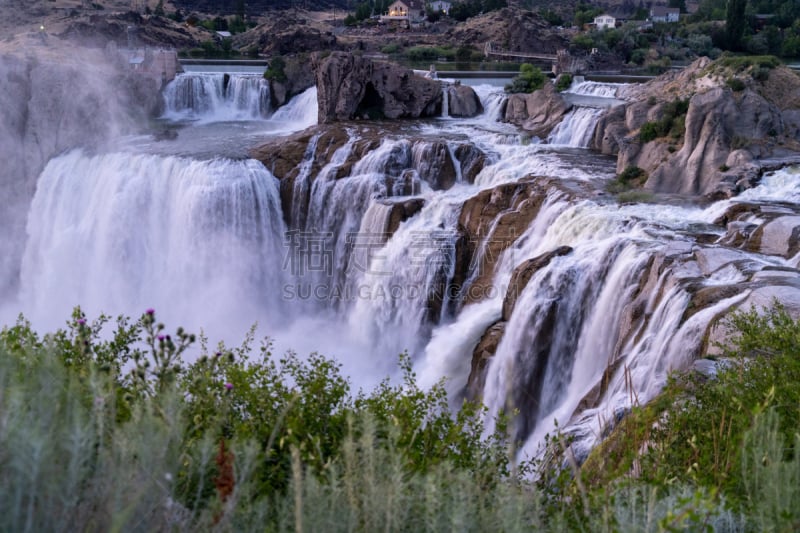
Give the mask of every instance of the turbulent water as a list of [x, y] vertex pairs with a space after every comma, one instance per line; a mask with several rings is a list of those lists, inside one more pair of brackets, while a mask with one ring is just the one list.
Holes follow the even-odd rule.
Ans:
[[[604, 183], [614, 175], [614, 161], [585, 150], [599, 114], [597, 107], [575, 107], [545, 143], [534, 142], [498, 120], [505, 97], [489, 86], [477, 88], [486, 112], [473, 119], [441, 118], [382, 135], [354, 164], [351, 158], [365, 134], [346, 129], [346, 140], [318, 166], [316, 156], [325, 148], [321, 133], [311, 137], [288, 192], [293, 211], [284, 214], [279, 181], [259, 162], [211, 150], [202, 157], [179, 155], [190, 134], [102, 153], [75, 150], [52, 159], [39, 178], [29, 216], [19, 298], [11, 307], [48, 329], [62, 324], [75, 304], [89, 312], [137, 315], [152, 306], [167, 324], [201, 328], [214, 338], [236, 339], [254, 322], [281, 347], [336, 356], [360, 385], [373, 384], [394, 370], [399, 352], [410, 352], [423, 385], [445, 378], [456, 404], [471, 379], [492, 414], [513, 406], [521, 411], [512, 428], [532, 455], [555, 423], [576, 436], [576, 449], [583, 453], [634, 403], [646, 401], [658, 392], [670, 370], [685, 368], [699, 352], [710, 322], [732, 306], [754, 297], [759, 287], [744, 284], [759, 272], [796, 272], [797, 259], [748, 251], [723, 245], [727, 230], [714, 222], [736, 202], [800, 204], [800, 176], [789, 169], [770, 175], [740, 198], [702, 208], [643, 204], [620, 205], [602, 193]], [[225, 81], [222, 74], [186, 74], [166, 90], [168, 119], [259, 120], [269, 132], [300, 129], [313, 122], [317, 94], [312, 89], [273, 114], [262, 79], [236, 75]], [[465, 212], [476, 196], [488, 189], [499, 203], [508, 186], [538, 187], [535, 216], [507, 237], [505, 217], [518, 216], [519, 206]], [[491, 326], [504, 331], [483, 371], [473, 370], [473, 351]], [[612, 98], [618, 87], [584, 82], [573, 85], [574, 93]], [[488, 216], [483, 236], [468, 246], [464, 232], [470, 216]], [[515, 270], [559, 248], [560, 253], [540, 262], [527, 283], [515, 287]], [[736, 286], [702, 308], [691, 308], [693, 293]], [[466, 176], [471, 152], [465, 146], [481, 151], [484, 163], [477, 175]], [[769, 213], [754, 213], [745, 223], [761, 225]], [[509, 291], [518, 295], [512, 312], [503, 309]], [[502, 233], [509, 242], [497, 249], [490, 241]], [[391, 218], [401, 204], [408, 212], [400, 222]], [[468, 288], [482, 287], [480, 296], [467, 299]], [[494, 262], [491, 272], [480, 271], [489, 258]], [[475, 250], [465, 264], [465, 249]], [[440, 169], [453, 167], [448, 179]]]

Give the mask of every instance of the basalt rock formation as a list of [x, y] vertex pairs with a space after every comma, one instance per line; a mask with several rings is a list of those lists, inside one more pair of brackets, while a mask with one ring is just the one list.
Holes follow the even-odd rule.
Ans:
[[[411, 70], [393, 64], [373, 61], [366, 58], [343, 52], [333, 52], [328, 55], [312, 54], [312, 65], [315, 71], [318, 94], [318, 120], [321, 124], [362, 118], [414, 118], [440, 116], [442, 111], [442, 86], [440, 82], [415, 75]], [[459, 100], [463, 100], [459, 111], [476, 113], [480, 111], [473, 103], [471, 108], [467, 108], [466, 98], [460, 95]], [[465, 86], [458, 94], [462, 95], [473, 90]]]
[[[251, 150], [250, 156], [259, 160], [279, 179], [283, 212], [287, 223], [308, 209], [308, 190], [303, 198], [298, 198], [295, 189], [295, 180], [303, 173], [315, 180], [323, 168], [330, 164], [335, 153], [349, 143], [343, 160], [335, 165], [335, 180], [351, 176], [354, 165], [378, 149], [386, 138], [386, 131], [351, 122], [344, 128], [339, 125], [320, 125], [278, 140], [268, 142]], [[472, 183], [486, 162], [486, 155], [472, 143], [458, 140], [446, 141], [422, 137], [412, 138], [405, 136], [403, 140], [394, 143], [385, 158], [381, 159], [380, 167], [372, 170], [382, 173], [387, 181], [387, 188], [397, 195], [410, 195], [419, 193], [417, 182], [422, 181], [435, 190], [447, 190], [459, 182]], [[402, 206], [403, 220], [420, 209], [423, 204], [413, 203]], [[397, 216], [393, 215], [389, 226], [400, 224]]]
[[561, 121], [572, 106], [556, 91], [552, 83], [545, 83], [543, 88], [528, 94], [517, 93], [509, 95], [504, 116], [505, 121], [516, 125], [532, 134], [544, 139]]
[[[763, 170], [800, 157], [800, 78], [784, 67], [747, 66], [735, 68], [721, 61], [715, 62], [702, 58], [678, 73], [668, 73], [640, 86], [630, 86], [620, 95], [627, 103], [609, 110], [601, 119], [595, 132], [592, 147], [605, 153], [618, 156], [617, 172], [633, 165], [642, 168], [649, 175], [644, 188], [656, 192], [727, 197], [753, 185]], [[665, 109], [675, 109], [674, 103], [686, 101], [686, 112], [665, 116]]]

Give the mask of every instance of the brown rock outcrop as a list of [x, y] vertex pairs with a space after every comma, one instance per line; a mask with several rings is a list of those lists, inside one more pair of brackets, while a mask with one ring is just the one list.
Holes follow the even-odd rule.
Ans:
[[458, 85], [446, 86], [443, 90], [448, 92], [449, 101], [448, 110], [450, 116], [455, 117], [473, 117], [483, 112], [483, 107], [478, 96], [472, 88], [468, 86], [457, 84]]
[[507, 322], [502, 319], [489, 326], [479, 341], [473, 352], [471, 360], [471, 368], [467, 385], [467, 397], [471, 399], [480, 399], [485, 384], [486, 370], [491, 359], [495, 354], [504, 333]]
[[312, 54], [312, 63], [315, 73], [318, 92], [318, 122], [322, 124], [358, 118], [415, 118], [441, 115], [442, 87], [439, 82], [414, 75], [411, 70], [387, 63], [380, 63], [345, 52], [333, 52], [326, 56], [319, 54]]
[[564, 116], [572, 107], [556, 90], [552, 83], [547, 82], [542, 89], [529, 94], [512, 94], [508, 97], [504, 120], [518, 126], [536, 136], [544, 138], [560, 123]]

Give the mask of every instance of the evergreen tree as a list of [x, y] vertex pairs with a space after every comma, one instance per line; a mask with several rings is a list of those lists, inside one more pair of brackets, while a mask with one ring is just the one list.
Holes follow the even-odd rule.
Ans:
[[746, 24], [745, 15], [747, 0], [729, 0], [727, 5], [726, 22], [726, 31], [727, 45], [729, 49], [737, 51], [742, 49], [742, 40]]

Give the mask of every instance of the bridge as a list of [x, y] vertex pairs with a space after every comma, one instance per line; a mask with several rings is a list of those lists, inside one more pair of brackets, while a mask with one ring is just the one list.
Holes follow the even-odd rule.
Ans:
[[484, 55], [488, 57], [494, 55], [494, 56], [518, 58], [523, 59], [534, 59], [546, 61], [556, 61], [558, 55], [554, 54], [533, 53], [499, 50], [495, 49], [492, 42], [487, 42], [484, 47]]

